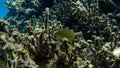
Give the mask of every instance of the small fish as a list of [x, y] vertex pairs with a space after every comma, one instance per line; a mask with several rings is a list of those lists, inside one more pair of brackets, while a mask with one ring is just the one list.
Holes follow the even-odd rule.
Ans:
[[59, 39], [64, 40], [65, 38], [69, 41], [73, 41], [75, 37], [75, 33], [73, 31], [66, 29], [62, 29], [64, 30], [60, 30], [55, 33], [55, 34]]

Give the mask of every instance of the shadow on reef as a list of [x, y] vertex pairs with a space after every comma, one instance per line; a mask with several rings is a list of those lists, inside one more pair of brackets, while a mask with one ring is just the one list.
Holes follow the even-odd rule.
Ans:
[[119, 9], [110, 2], [99, 1], [99, 6], [101, 10], [101, 12], [105, 13], [105, 14], [114, 12], [116, 9]]

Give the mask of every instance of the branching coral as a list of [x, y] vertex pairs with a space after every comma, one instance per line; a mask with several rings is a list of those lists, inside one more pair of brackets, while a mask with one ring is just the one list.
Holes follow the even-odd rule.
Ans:
[[[120, 47], [120, 32], [119, 25], [117, 22], [116, 18], [120, 18], [117, 15], [112, 13], [104, 14], [101, 10], [98, 2], [102, 0], [92, 0], [94, 1], [88, 0], [47, 0], [6, 0], [5, 2], [6, 6], [10, 11], [8, 14], [5, 18], [5, 20], [0, 20], [0, 58], [2, 57], [4, 59], [0, 59], [0, 61], [2, 68], [108, 68], [112, 67], [115, 68], [116, 64], [119, 68], [120, 59], [118, 49], [114, 49]], [[50, 2], [49, 4], [47, 3]]]

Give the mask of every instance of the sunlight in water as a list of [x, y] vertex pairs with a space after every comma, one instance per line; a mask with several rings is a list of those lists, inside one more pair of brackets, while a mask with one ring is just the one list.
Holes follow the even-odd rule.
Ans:
[[4, 3], [4, 0], [0, 0], [0, 18], [2, 18], [6, 16], [6, 14], [10, 11], [5, 7]]

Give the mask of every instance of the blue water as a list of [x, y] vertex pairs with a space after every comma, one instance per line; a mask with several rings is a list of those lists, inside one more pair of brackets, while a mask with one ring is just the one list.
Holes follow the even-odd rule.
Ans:
[[6, 16], [6, 15], [9, 11], [4, 5], [4, 0], [0, 0], [0, 18], [2, 18]]

